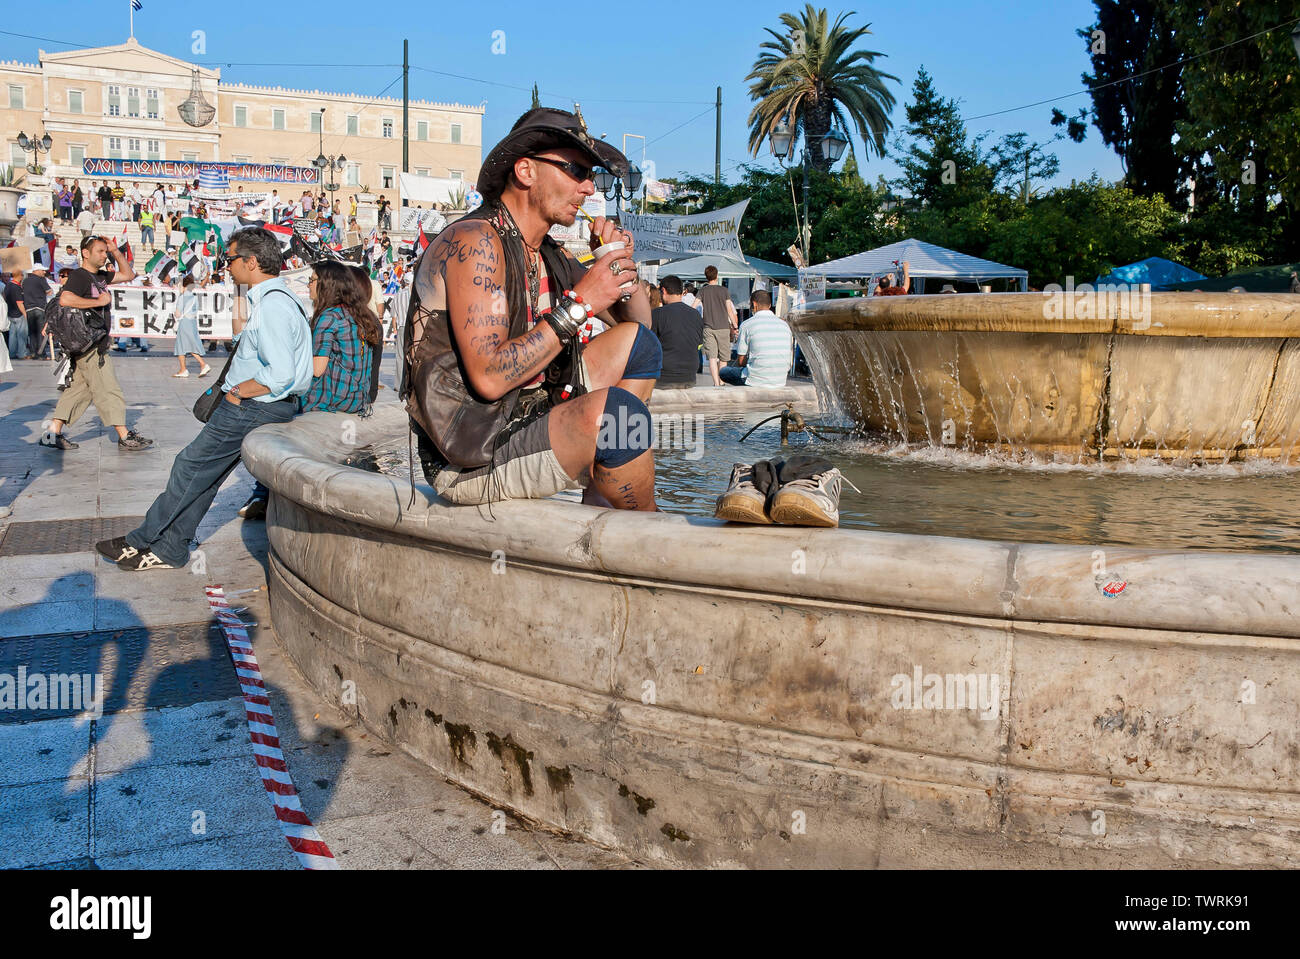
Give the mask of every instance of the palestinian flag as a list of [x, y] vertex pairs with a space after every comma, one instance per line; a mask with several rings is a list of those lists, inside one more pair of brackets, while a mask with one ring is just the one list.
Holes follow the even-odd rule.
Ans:
[[158, 251], [150, 259], [146, 265], [146, 272], [156, 283], [168, 283], [171, 274], [178, 266], [177, 259], [162, 251]]

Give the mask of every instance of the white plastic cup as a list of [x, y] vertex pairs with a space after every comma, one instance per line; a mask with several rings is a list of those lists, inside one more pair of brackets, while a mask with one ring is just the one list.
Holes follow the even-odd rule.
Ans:
[[[610, 253], [626, 249], [626, 244], [621, 241], [615, 241], [598, 246], [593, 252], [594, 259], [598, 260]], [[636, 269], [623, 271], [630, 277], [630, 281], [621, 284], [620, 289], [627, 291], [635, 288], [638, 282]]]

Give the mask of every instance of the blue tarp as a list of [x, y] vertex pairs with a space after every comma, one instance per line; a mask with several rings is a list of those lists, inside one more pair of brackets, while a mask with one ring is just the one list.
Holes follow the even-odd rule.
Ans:
[[1099, 287], [1149, 283], [1155, 291], [1169, 285], [1205, 279], [1203, 275], [1180, 264], [1158, 257], [1152, 257], [1129, 265], [1113, 269], [1111, 273], [1097, 278], [1095, 285]]

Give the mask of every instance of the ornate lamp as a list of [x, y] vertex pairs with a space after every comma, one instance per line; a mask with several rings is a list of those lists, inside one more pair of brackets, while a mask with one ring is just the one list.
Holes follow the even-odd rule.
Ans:
[[216, 108], [205, 100], [201, 89], [198, 69], [193, 69], [192, 74], [192, 84], [190, 96], [178, 106], [178, 112], [182, 120], [188, 125], [195, 127], [202, 127], [211, 122], [216, 113]]
[[822, 145], [823, 156], [832, 163], [838, 162], [847, 147], [848, 137], [837, 127], [833, 127], [822, 139]]
[[794, 138], [793, 132], [787, 119], [783, 117], [773, 128], [769, 136], [771, 149], [774, 156], [781, 160], [789, 156]]

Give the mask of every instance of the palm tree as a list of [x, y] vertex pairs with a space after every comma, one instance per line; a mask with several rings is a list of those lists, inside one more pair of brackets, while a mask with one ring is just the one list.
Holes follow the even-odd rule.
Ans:
[[[889, 117], [896, 100], [885, 84], [887, 80], [899, 81], [897, 77], [877, 70], [872, 63], [883, 53], [851, 48], [870, 31], [869, 26], [846, 28], [843, 22], [855, 12], [841, 13], [829, 28], [827, 11], [808, 4], [801, 15], [783, 13], [780, 19], [787, 29], [786, 35], [766, 27], [774, 39], [760, 44], [761, 52], [746, 80], [751, 80], [750, 97], [757, 102], [749, 114], [751, 154], [757, 156], [773, 127], [787, 119], [793, 132], [804, 134], [805, 143], [820, 143], [835, 119], [848, 132], [847, 115], [870, 151], [884, 155], [886, 134], [892, 127]], [[813, 167], [828, 172], [831, 163], [817, 150], [810, 150]]]

